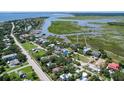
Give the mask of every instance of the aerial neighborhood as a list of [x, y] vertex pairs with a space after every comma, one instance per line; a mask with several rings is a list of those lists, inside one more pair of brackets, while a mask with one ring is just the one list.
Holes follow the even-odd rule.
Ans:
[[[120, 39], [120, 44], [117, 44], [116, 40], [116, 36], [111, 36], [114, 35], [110, 32], [105, 31], [107, 30], [110, 31], [115, 29], [113, 33], [116, 32], [116, 26], [118, 29], [120, 34], [123, 32], [119, 28], [123, 27], [118, 24], [124, 24], [119, 22], [114, 23], [110, 22], [101, 23], [92, 21], [84, 25], [79, 25], [77, 20], [93, 20], [98, 17], [99, 20], [102, 20], [103, 18], [107, 18], [107, 16], [101, 16], [93, 17], [86, 16], [64, 17], [59, 16], [61, 18], [56, 17], [56, 21], [53, 17], [50, 18], [44, 17], [28, 18], [9, 21], [1, 22], [0, 27], [1, 34], [0, 35], [0, 81], [124, 81], [124, 49], [122, 48], [123, 44]], [[97, 29], [94, 28], [91, 24], [99, 25], [99, 33], [97, 33]], [[76, 21], [72, 22], [65, 19], [76, 20]], [[103, 27], [104, 27], [105, 34], [103, 34]], [[119, 45], [122, 44], [122, 46]]]

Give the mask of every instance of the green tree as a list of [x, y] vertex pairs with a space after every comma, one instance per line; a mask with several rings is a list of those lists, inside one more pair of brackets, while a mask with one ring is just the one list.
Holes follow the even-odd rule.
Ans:
[[103, 58], [107, 58], [108, 57], [106, 52], [102, 49], [99, 49], [99, 51], [100, 51], [102, 55], [100, 56]]
[[6, 69], [2, 66], [0, 66], [0, 74], [4, 72], [5, 70]]
[[10, 76], [8, 74], [4, 74], [1, 78], [2, 81], [10, 81]]
[[110, 73], [109, 72], [106, 68], [102, 68], [100, 73], [104, 75], [105, 77], [110, 78]]
[[37, 78], [37, 77], [34, 71], [32, 71], [31, 75], [33, 80], [36, 80]]
[[116, 72], [112, 74], [112, 78], [116, 81], [124, 81], [124, 73], [120, 71], [116, 71]]
[[0, 66], [5, 66], [6, 64], [6, 62], [4, 60], [0, 59]]
[[17, 58], [18, 58], [20, 62], [26, 62], [27, 60], [26, 56], [24, 54], [20, 53], [19, 52]]

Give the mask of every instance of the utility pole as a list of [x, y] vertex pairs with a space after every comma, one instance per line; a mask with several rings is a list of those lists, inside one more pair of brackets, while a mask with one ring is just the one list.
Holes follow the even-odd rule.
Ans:
[[79, 41], [78, 35], [77, 33], [77, 45], [78, 43], [78, 39]]
[[87, 43], [85, 34], [84, 33], [84, 38], [86, 47], [88, 47], [88, 44]]

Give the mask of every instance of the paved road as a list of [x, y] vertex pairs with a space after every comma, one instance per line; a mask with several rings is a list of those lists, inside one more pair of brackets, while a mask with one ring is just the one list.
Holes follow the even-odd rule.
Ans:
[[12, 26], [11, 35], [13, 38], [17, 46], [19, 46], [23, 54], [25, 54], [27, 56], [27, 60], [28, 62], [32, 67], [38, 76], [40, 80], [45, 81], [50, 81], [50, 80], [47, 76], [42, 70], [38, 63], [37, 64], [36, 60], [32, 59], [28, 52], [27, 52], [17, 40], [15, 36], [13, 35], [13, 31], [15, 27], [14, 23], [12, 21]]

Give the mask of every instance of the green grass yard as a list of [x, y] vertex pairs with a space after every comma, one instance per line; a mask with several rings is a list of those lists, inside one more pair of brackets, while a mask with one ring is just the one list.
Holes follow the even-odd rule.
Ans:
[[14, 77], [19, 81], [22, 80], [19, 76], [18, 73], [14, 72], [10, 73], [9, 75], [11, 78]]
[[22, 45], [25, 49], [29, 51], [33, 49], [33, 48], [37, 48], [38, 47], [33, 44], [27, 41], [28, 42], [23, 43]]
[[8, 67], [10, 68], [5, 67], [6, 72], [10, 71], [23, 66], [26, 65], [28, 65], [28, 62], [23, 63], [22, 65], [18, 65], [14, 67]]
[[32, 56], [35, 58], [44, 56], [46, 52], [44, 50], [40, 50], [37, 52], [32, 52]]
[[[21, 72], [26, 73], [27, 77], [27, 79], [32, 79], [32, 74], [34, 71], [31, 66], [27, 66], [29, 67], [26, 67], [18, 71], [23, 71]], [[37, 78], [36, 80], [38, 80], [38, 78], [36, 74], [35, 74]]]
[[[37, 76], [34, 72], [31, 66], [27, 66], [29, 67], [26, 67], [17, 71], [18, 72], [13, 72], [9, 74], [10, 77], [14, 77], [20, 81], [25, 79], [32, 80], [39, 80]], [[19, 75], [19, 71], [24, 72], [22, 73], [26, 73], [27, 77], [25, 78], [20, 78]], [[33, 72], [36, 78], [34, 79], [32, 75]]]
[[76, 54], [75, 53], [74, 58], [75, 58], [79, 60], [80, 60], [85, 63], [86, 61], [86, 64], [89, 60], [87, 57], [87, 56]]

